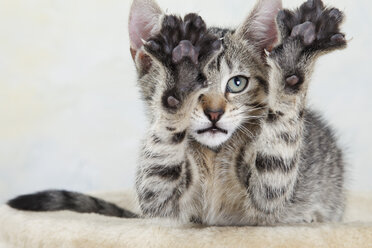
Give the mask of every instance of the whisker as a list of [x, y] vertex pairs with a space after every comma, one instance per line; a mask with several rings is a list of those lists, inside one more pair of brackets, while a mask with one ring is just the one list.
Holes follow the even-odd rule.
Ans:
[[239, 126], [238, 129], [248, 136], [253, 137], [254, 136], [252, 132], [247, 128], [243, 126]]

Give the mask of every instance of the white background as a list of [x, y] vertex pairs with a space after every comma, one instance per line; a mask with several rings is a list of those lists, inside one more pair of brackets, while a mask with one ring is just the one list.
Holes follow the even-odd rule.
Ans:
[[[0, 0], [0, 203], [18, 194], [50, 188], [59, 188], [81, 191], [114, 190], [133, 187], [137, 154], [140, 140], [146, 127], [146, 121], [135, 83], [135, 70], [129, 52], [127, 23], [130, 1], [126, 0]], [[348, 49], [322, 58], [318, 64], [314, 77], [309, 98], [312, 106], [321, 111], [337, 130], [341, 143], [346, 150], [350, 174], [347, 186], [353, 190], [372, 191], [372, 97], [372, 65], [371, 61], [372, 49], [372, 2], [367, 0], [328, 0], [327, 3], [334, 5], [345, 11], [347, 18], [344, 28], [351, 42]], [[254, 4], [254, 0], [191, 0], [185, 1], [159, 0], [159, 5], [170, 13], [184, 14], [192, 11], [200, 13], [209, 25], [234, 26], [241, 22]], [[284, 7], [298, 6], [303, 2], [298, 0], [284, 0]]]

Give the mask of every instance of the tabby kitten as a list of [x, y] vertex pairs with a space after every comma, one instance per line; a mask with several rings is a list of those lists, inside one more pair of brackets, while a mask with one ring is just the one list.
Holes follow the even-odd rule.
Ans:
[[[309, 0], [294, 11], [281, 10], [281, 0], [259, 0], [251, 14], [235, 31], [216, 28], [207, 29], [202, 19], [194, 13], [181, 18], [164, 14], [153, 0], [134, 0], [132, 5], [129, 26], [132, 53], [138, 72], [138, 81], [147, 109], [150, 125], [141, 150], [136, 180], [136, 188], [143, 217], [167, 217], [186, 222], [192, 221], [209, 225], [270, 225], [278, 223], [341, 221], [344, 207], [344, 161], [332, 131], [322, 119], [306, 106], [306, 97], [309, 83], [316, 59], [321, 55], [346, 46], [345, 36], [338, 30], [344, 15], [336, 8], [325, 8], [321, 0]], [[42, 211], [68, 209], [83, 212], [97, 212], [108, 215], [134, 218], [134, 214], [120, 209], [114, 205], [77, 193], [54, 191], [46, 191], [31, 195], [21, 196], [9, 202], [12, 207], [25, 210]]]

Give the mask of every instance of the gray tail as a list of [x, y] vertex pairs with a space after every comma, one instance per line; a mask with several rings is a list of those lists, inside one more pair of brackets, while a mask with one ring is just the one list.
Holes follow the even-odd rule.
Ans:
[[137, 214], [119, 207], [116, 205], [97, 198], [79, 193], [60, 190], [51, 190], [47, 191], [44, 191], [32, 194], [18, 196], [7, 203], [10, 207], [20, 210], [41, 212], [46, 211], [50, 211], [69, 210], [81, 213], [95, 213], [109, 216], [125, 218], [140, 218]]

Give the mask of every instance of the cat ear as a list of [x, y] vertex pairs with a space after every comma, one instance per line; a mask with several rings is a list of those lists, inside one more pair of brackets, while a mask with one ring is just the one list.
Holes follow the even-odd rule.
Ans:
[[278, 13], [282, 7], [282, 0], [259, 0], [251, 13], [242, 25], [237, 29], [237, 35], [241, 36], [245, 39], [249, 40], [255, 43], [263, 52], [264, 48], [270, 52], [278, 40], [278, 31], [276, 23], [276, 18]]
[[134, 0], [131, 7], [129, 18], [129, 34], [131, 50], [132, 55], [134, 59], [137, 52], [143, 45], [143, 40], [147, 40], [149, 38], [153, 35], [160, 31], [160, 19], [163, 13], [160, 8], [154, 0]]

